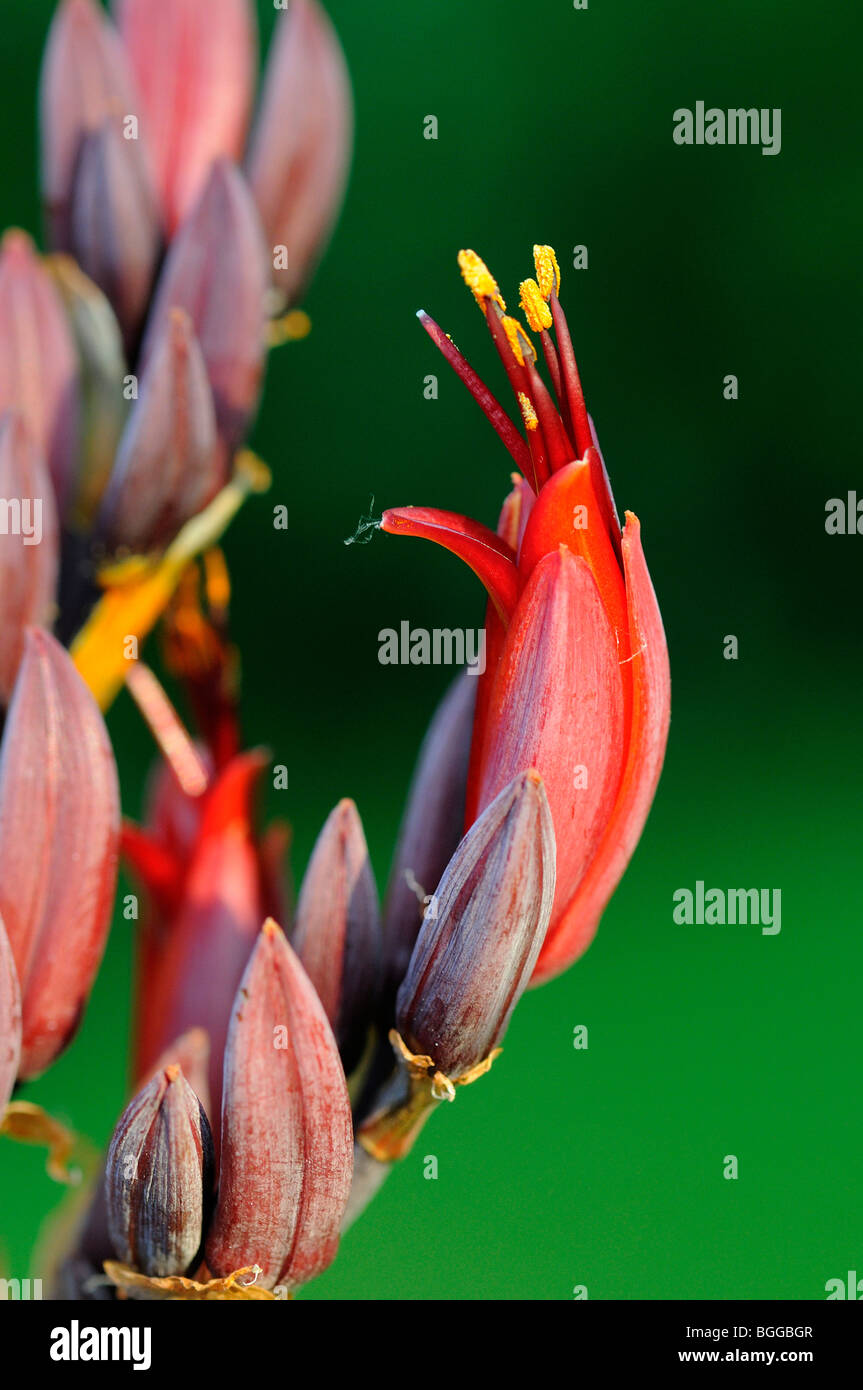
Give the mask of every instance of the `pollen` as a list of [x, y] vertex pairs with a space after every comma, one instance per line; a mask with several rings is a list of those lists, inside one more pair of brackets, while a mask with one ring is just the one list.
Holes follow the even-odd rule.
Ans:
[[536, 281], [532, 279], [527, 279], [520, 284], [520, 306], [527, 320], [528, 325], [532, 331], [537, 332], [548, 329], [552, 326], [552, 315], [547, 303]]
[[505, 312], [506, 306], [496, 282], [485, 263], [474, 251], [468, 249], [459, 251], [458, 262], [464, 281], [473, 294], [477, 303], [485, 314], [487, 306], [485, 301], [492, 300], [498, 304], [502, 312]]
[[[528, 431], [535, 431], [538, 426], [538, 421], [537, 416], [531, 402], [526, 394], [522, 392], [518, 392], [518, 400], [523, 420]], [[517, 480], [521, 481], [520, 476]], [[519, 475], [513, 475], [514, 478]]]
[[553, 248], [545, 245], [535, 245], [533, 249], [538, 286], [543, 299], [548, 300], [552, 292], [559, 293], [561, 278], [559, 265]]
[[519, 365], [524, 366], [526, 357], [531, 362], [535, 361], [536, 354], [524, 328], [516, 319], [510, 316], [503, 316], [500, 321], [505, 331], [512, 351]]

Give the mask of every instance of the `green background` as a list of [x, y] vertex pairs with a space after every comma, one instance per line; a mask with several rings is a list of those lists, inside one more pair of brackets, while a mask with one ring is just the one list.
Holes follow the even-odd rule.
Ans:
[[[863, 1265], [860, 1195], [860, 561], [863, 537], [825, 535], [825, 501], [859, 485], [860, 20], [849, 5], [731, 0], [719, 6], [591, 0], [585, 12], [565, 1], [437, 0], [424, 4], [331, 0], [356, 87], [356, 152], [345, 213], [307, 301], [313, 335], [274, 354], [253, 443], [275, 470], [271, 497], [249, 502], [226, 541], [235, 581], [234, 624], [244, 652], [246, 740], [269, 744], [291, 781], [266, 809], [292, 818], [298, 878], [323, 819], [342, 794], [357, 799], [382, 890], [415, 749], [449, 672], [378, 665], [377, 630], [389, 626], [478, 626], [484, 605], [476, 580], [442, 550], [377, 535], [368, 547], [342, 545], [368, 507], [424, 502], [467, 512], [492, 525], [508, 481], [509, 458], [412, 317], [426, 306], [502, 393], [484, 327], [456, 272], [458, 247], [477, 248], [514, 302], [535, 240], [555, 244], [582, 374], [619, 503], [638, 512], [673, 661], [673, 718], [667, 762], [647, 831], [589, 954], [567, 975], [523, 998], [494, 1071], [438, 1116], [344, 1243], [336, 1264], [302, 1297], [567, 1299], [583, 1284], [592, 1298], [823, 1298], [825, 1281]], [[28, 1094], [102, 1144], [124, 1103], [131, 925], [118, 920], [84, 1026], [71, 1051]], [[34, 107], [39, 58], [52, 3], [2, 1], [0, 223], [39, 228]], [[0, 1140], [0, 1241], [9, 1273], [25, 1274], [34, 1230], [59, 1199], [35, 1152]], [[673, 110], [707, 105], [782, 107], [782, 153], [770, 159], [754, 148], [678, 148], [671, 140]], [[702, 879], [710, 886], [781, 888], [782, 934], [764, 938], [756, 927], [679, 927], [672, 922], [672, 892]], [[128, 813], [137, 814], [151, 744], [125, 696], [110, 714]], [[273, 531], [271, 504], [289, 505], [290, 531]], [[589, 270], [572, 271], [572, 246], [589, 246]], [[740, 400], [723, 400], [725, 374], [739, 376]], [[426, 373], [439, 375], [439, 400], [422, 398]], [[739, 660], [723, 660], [724, 635], [739, 637]], [[423, 1179], [425, 1154], [439, 1158], [439, 1180]], [[438, 141], [422, 138], [425, 115], [438, 116]], [[577, 1024], [589, 1027], [588, 1051], [571, 1046]], [[722, 1178], [727, 1154], [738, 1156], [739, 1180]], [[264, 36], [275, 12], [260, 3]]]

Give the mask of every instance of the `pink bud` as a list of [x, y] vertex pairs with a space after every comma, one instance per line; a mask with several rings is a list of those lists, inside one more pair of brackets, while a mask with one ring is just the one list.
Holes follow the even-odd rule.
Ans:
[[346, 1072], [350, 1072], [361, 1056], [376, 1003], [380, 954], [380, 924], [377, 892], [361, 821], [354, 802], [344, 798], [329, 816], [317, 840], [305, 874], [298, 903], [293, 945], [319, 996], [336, 1037]]
[[169, 542], [186, 521], [203, 508], [227, 479], [225, 454], [218, 444], [212, 394], [201, 352], [188, 315], [176, 308], [164, 322], [119, 447], [116, 463], [100, 509], [99, 529], [110, 551], [122, 546], [140, 554]]
[[154, 353], [172, 309], [181, 308], [187, 311], [201, 348], [215, 402], [216, 416], [221, 438], [231, 450], [241, 441], [259, 396], [265, 352], [267, 269], [265, 244], [255, 206], [242, 175], [227, 159], [215, 162], [204, 190], [171, 246], [157, 288], [142, 351], [142, 371]]
[[206, 1250], [207, 1265], [217, 1277], [253, 1263], [262, 1267], [261, 1285], [271, 1289], [277, 1282], [291, 1289], [309, 1280], [329, 1265], [337, 1250], [340, 1226], [350, 1190], [353, 1161], [350, 1103], [335, 1040], [316, 992], [280, 929], [268, 919], [252, 955], [234, 1005], [225, 1057], [221, 1160], [218, 1202]]
[[120, 130], [126, 117], [138, 115], [139, 103], [124, 50], [113, 24], [94, 0], [62, 0], [54, 14], [43, 59], [40, 88], [40, 117], [42, 156], [42, 184], [51, 244], [55, 249], [70, 250], [71, 199], [83, 137], [111, 120]]
[[68, 494], [76, 460], [78, 412], [78, 385], [75, 346], [59, 296], [25, 232], [7, 231], [0, 246], [0, 412], [13, 408], [21, 414], [46, 460], [61, 510]]
[[150, 151], [168, 231], [171, 236], [199, 196], [213, 160], [223, 155], [237, 162], [242, 156], [254, 92], [257, 46], [255, 14], [250, 0], [208, 0], [204, 14], [199, 0], [119, 0], [115, 5], [118, 26], [141, 94], [142, 131]]
[[0, 1119], [11, 1095], [19, 1069], [21, 1045], [21, 1001], [17, 974], [11, 948], [2, 918], [0, 918]]
[[287, 267], [275, 269], [274, 280], [287, 302], [294, 300], [308, 279], [322, 251], [342, 201], [348, 170], [352, 133], [352, 108], [349, 78], [340, 44], [326, 14], [316, 0], [294, 0], [277, 24], [267, 64], [262, 99], [247, 158], [249, 178], [273, 255], [283, 248], [287, 255]]
[[58, 564], [58, 534], [53, 490], [43, 461], [22, 418], [14, 412], [7, 412], [0, 417], [0, 498], [7, 511], [7, 527], [0, 530], [0, 703], [8, 704], [22, 654], [26, 627], [48, 622], [54, 601]]
[[100, 711], [65, 650], [48, 633], [32, 628], [27, 631], [24, 652], [6, 722], [0, 755], [0, 904], [21, 985], [23, 1018], [21, 1076], [26, 1080], [42, 1073], [67, 1045], [76, 1030], [103, 953], [110, 921], [116, 883], [119, 816], [117, 777], [112, 750]]
[[134, 351], [149, 297], [161, 243], [161, 224], [146, 159], [139, 141], [124, 138], [117, 122], [108, 121], [82, 138], [72, 193], [68, 248], [84, 271], [103, 290], [113, 306], [129, 352]]

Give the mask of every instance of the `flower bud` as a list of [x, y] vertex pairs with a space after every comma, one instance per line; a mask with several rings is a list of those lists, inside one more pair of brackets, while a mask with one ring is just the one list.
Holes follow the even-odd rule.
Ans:
[[478, 680], [464, 672], [453, 683], [435, 713], [420, 750], [407, 801], [391, 872], [384, 912], [384, 935], [385, 1005], [391, 1010], [399, 985], [404, 978], [421, 924], [424, 910], [423, 897], [432, 894], [461, 838], [465, 811], [465, 794]]
[[72, 197], [83, 138], [111, 119], [121, 131], [124, 120], [139, 113], [139, 102], [122, 43], [111, 21], [95, 0], [61, 0], [54, 14], [44, 54], [40, 84], [40, 113], [42, 181], [50, 243], [54, 249], [70, 250]]
[[31, 627], [26, 634], [24, 652], [7, 717], [0, 755], [0, 908], [14, 956], [22, 993], [23, 1039], [20, 1074], [25, 1080], [40, 1074], [66, 1047], [78, 1025], [103, 953], [111, 917], [116, 882], [119, 811], [117, 776], [111, 745], [101, 714], [65, 650], [47, 633]]
[[276, 258], [273, 278], [286, 303], [293, 301], [306, 283], [327, 238], [344, 193], [350, 153], [352, 122], [350, 84], [340, 44], [325, 12], [315, 0], [292, 0], [290, 7], [278, 20], [268, 59], [259, 115], [253, 133], [246, 162], [250, 182], [272, 252], [287, 253], [287, 265]]
[[7, 231], [0, 246], [0, 412], [15, 408], [23, 417], [48, 466], [60, 509], [64, 507], [76, 464], [78, 405], [77, 361], [73, 339], [57, 292], [25, 232]]
[[116, 463], [100, 509], [98, 529], [109, 551], [123, 546], [138, 554], [166, 545], [186, 521], [203, 509], [227, 479], [226, 456], [218, 444], [212, 394], [201, 352], [187, 313], [176, 308], [165, 321], [119, 447]]
[[244, 178], [226, 158], [215, 162], [200, 197], [170, 247], [158, 284], [142, 350], [142, 371], [146, 369], [163, 335], [172, 308], [182, 308], [188, 313], [200, 346], [213, 394], [220, 436], [231, 451], [239, 444], [257, 404], [264, 362], [266, 321], [267, 256], [259, 219]]
[[335, 1040], [315, 990], [277, 924], [268, 919], [250, 960], [234, 1004], [225, 1059], [221, 1162], [217, 1205], [206, 1249], [207, 1265], [217, 1277], [256, 1263], [263, 1271], [259, 1282], [268, 1289], [279, 1283], [290, 1290], [319, 1274], [334, 1258], [350, 1189], [353, 1161], [350, 1103]]
[[350, 1072], [360, 1059], [376, 1003], [380, 949], [380, 925], [377, 892], [361, 822], [354, 802], [345, 798], [333, 810], [321, 831], [306, 870], [297, 907], [296, 924], [292, 944], [318, 994], [336, 1038], [346, 1072]]
[[144, 152], [137, 140], [125, 139], [116, 121], [111, 120], [82, 138], [71, 199], [68, 248], [86, 274], [103, 290], [114, 308], [128, 351], [134, 352], [151, 289], [161, 242], [161, 224]]
[[106, 1191], [109, 1237], [119, 1260], [149, 1277], [181, 1276], [193, 1272], [198, 1262], [209, 1212], [213, 1180], [212, 1138], [204, 1110], [178, 1065], [169, 1065], [137, 1093], [120, 1118], [110, 1145], [106, 1165]]
[[430, 903], [397, 1002], [397, 1025], [403, 1042], [411, 1053], [428, 1060], [441, 1083], [456, 1081], [486, 1062], [503, 1036], [514, 1006], [528, 983], [548, 925], [554, 892], [555, 837], [543, 783], [534, 769], [517, 774], [475, 822], [456, 850]]
[[19, 984], [11, 947], [3, 922], [0, 917], [0, 1119], [13, 1090], [19, 1068], [21, 1044], [21, 1005]]
[[13, 524], [0, 532], [0, 703], [8, 705], [23, 650], [25, 628], [49, 621], [54, 601], [58, 567], [58, 534], [53, 490], [44, 463], [22, 418], [16, 412], [6, 412], [0, 418], [0, 496], [11, 513]]
[[205, 17], [199, 0], [120, 0], [115, 7], [117, 22], [141, 97], [142, 125], [151, 157], [168, 232], [171, 236], [198, 198], [213, 160], [223, 155], [238, 161], [242, 155], [254, 91], [257, 49], [255, 15], [251, 0], [207, 0]]

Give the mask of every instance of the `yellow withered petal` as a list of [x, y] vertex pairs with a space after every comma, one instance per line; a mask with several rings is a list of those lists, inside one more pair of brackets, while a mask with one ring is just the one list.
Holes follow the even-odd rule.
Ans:
[[72, 644], [71, 652], [77, 668], [103, 710], [109, 706], [124, 683], [129, 663], [137, 655], [130, 637], [139, 645], [154, 627], [176, 589], [189, 562], [216, 543], [249, 493], [264, 491], [270, 485], [269, 469], [248, 450], [238, 453], [232, 478], [203, 511], [186, 523], [163, 554], [150, 562], [138, 556], [99, 575], [106, 591]]
[[560, 288], [561, 276], [559, 265], [553, 248], [546, 245], [535, 245], [533, 249], [537, 280], [540, 292], [547, 301], [552, 292], [558, 293]]
[[527, 279], [520, 284], [520, 305], [531, 331], [538, 332], [549, 329], [552, 325], [552, 315], [545, 298], [535, 280]]
[[503, 313], [507, 309], [496, 282], [485, 263], [474, 251], [468, 249], [458, 252], [458, 263], [464, 280], [482, 311], [486, 312], [487, 307], [486, 300], [492, 300], [498, 304]]

